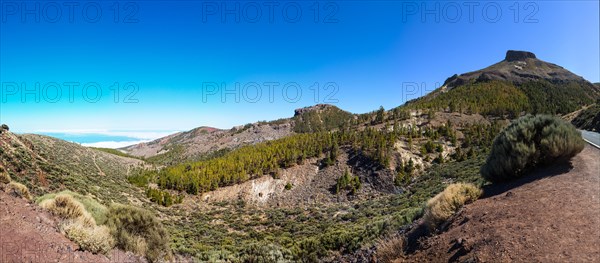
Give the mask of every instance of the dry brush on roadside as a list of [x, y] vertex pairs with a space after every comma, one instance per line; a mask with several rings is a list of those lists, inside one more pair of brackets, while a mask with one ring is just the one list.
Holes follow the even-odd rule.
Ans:
[[424, 221], [428, 228], [433, 231], [446, 221], [460, 209], [463, 205], [476, 201], [483, 192], [479, 188], [472, 184], [462, 183], [456, 183], [447, 186], [444, 191], [429, 200], [427, 203], [424, 216]]

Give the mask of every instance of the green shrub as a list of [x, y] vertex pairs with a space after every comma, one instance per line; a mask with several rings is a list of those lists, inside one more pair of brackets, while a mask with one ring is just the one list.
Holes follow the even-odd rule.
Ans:
[[278, 246], [274, 244], [258, 244], [254, 243], [243, 249], [239, 256], [240, 262], [253, 263], [288, 262], [293, 262], [291, 259], [293, 254], [288, 250], [284, 248]]
[[130, 183], [139, 187], [145, 187], [148, 185], [149, 181], [147, 174], [142, 171], [141, 171], [137, 174], [135, 174], [127, 177], [127, 179]]
[[145, 255], [149, 261], [154, 262], [171, 256], [170, 249], [168, 245], [169, 237], [161, 222], [149, 211], [140, 208], [124, 205], [114, 204], [110, 206], [107, 217], [107, 225], [110, 229], [111, 233], [115, 238], [116, 246], [127, 251], [131, 251], [141, 255]]
[[305, 262], [318, 262], [318, 259], [324, 257], [326, 254], [326, 250], [318, 239], [313, 237], [309, 237], [299, 242], [298, 251], [296, 251], [297, 257], [302, 259], [304, 263]]
[[350, 173], [347, 168], [343, 175], [337, 179], [335, 190], [335, 193], [338, 194], [342, 192], [342, 191], [349, 190], [352, 195], [356, 194], [356, 192], [360, 189], [361, 185], [360, 179], [358, 176], [354, 176], [350, 174]]
[[428, 201], [427, 204], [424, 217], [425, 222], [430, 229], [434, 229], [447, 220], [463, 206], [464, 204], [472, 202], [478, 199], [482, 192], [480, 189], [472, 184], [456, 183], [447, 186], [444, 191], [440, 193]]
[[78, 220], [67, 220], [60, 225], [60, 230], [65, 236], [79, 245], [81, 249], [95, 253], [100, 253], [107, 254], [112, 248], [114, 244], [114, 240], [110, 233], [109, 227], [103, 226], [90, 226], [85, 224]]
[[28, 200], [32, 200], [30, 199], [32, 198], [28, 188], [24, 185], [20, 183], [15, 182], [11, 182], [8, 184], [8, 188], [9, 192], [19, 197], [24, 198]]
[[151, 188], [147, 188], [146, 193], [146, 195], [150, 200], [151, 201], [163, 206], [168, 207], [174, 204], [177, 204], [182, 203], [184, 195], [172, 195], [167, 191]]
[[527, 115], [514, 121], [497, 136], [494, 141], [492, 147], [491, 152], [487, 159], [485, 164], [481, 167], [481, 173], [485, 179], [493, 182], [510, 180], [521, 176], [530, 169], [542, 164], [546, 164], [551, 162], [567, 160], [581, 152], [585, 145], [580, 133], [574, 126], [564, 121], [557, 117], [546, 115]]

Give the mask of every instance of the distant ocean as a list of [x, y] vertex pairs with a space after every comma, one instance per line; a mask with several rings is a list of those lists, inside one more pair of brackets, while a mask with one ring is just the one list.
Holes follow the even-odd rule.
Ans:
[[177, 131], [105, 131], [101, 132], [35, 132], [33, 133], [54, 137], [67, 141], [77, 143], [83, 146], [91, 147], [112, 148], [120, 148], [140, 143], [151, 141], [177, 132]]

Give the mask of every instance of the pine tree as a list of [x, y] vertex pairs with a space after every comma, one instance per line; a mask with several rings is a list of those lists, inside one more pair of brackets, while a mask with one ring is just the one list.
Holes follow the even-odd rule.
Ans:
[[385, 116], [385, 111], [382, 105], [376, 112], [376, 116], [374, 124], [379, 124], [384, 122]]

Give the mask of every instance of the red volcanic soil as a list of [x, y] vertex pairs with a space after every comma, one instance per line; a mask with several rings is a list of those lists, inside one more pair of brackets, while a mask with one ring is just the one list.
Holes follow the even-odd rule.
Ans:
[[559, 164], [539, 169], [532, 174], [511, 183], [487, 187], [483, 198], [465, 207], [453, 218], [445, 232], [422, 241], [420, 249], [397, 262], [600, 262], [600, 150], [588, 145], [582, 152], [571, 160], [571, 164]]
[[133, 262], [146, 261], [131, 254], [118, 250], [113, 250], [109, 256], [101, 255], [79, 250], [78, 245], [74, 243], [58, 232], [57, 224], [58, 220], [38, 206], [23, 199], [15, 197], [1, 190], [0, 191], [0, 262], [4, 263], [21, 262], [67, 262], [71, 263], [80, 262]]

